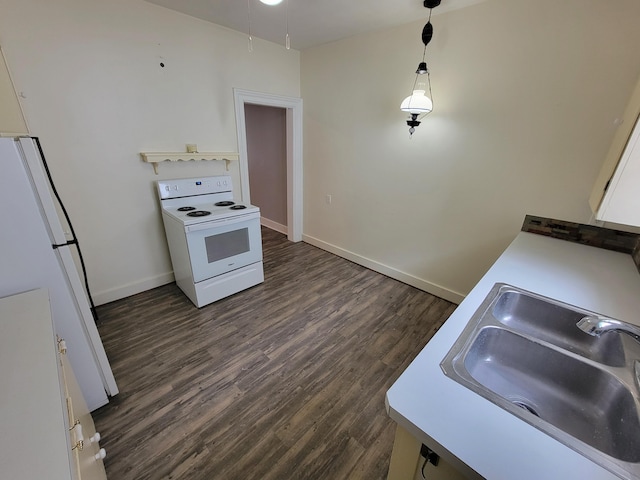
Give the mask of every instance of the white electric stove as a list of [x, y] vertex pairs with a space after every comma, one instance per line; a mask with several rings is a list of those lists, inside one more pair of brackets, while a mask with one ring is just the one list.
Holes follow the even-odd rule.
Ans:
[[162, 214], [177, 285], [198, 308], [258, 284], [264, 281], [259, 207], [234, 201], [231, 176], [214, 176], [208, 177], [157, 181], [157, 187], [162, 209]]

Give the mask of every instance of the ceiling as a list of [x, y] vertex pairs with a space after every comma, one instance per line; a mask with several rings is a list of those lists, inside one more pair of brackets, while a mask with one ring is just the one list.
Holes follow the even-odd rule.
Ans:
[[[147, 0], [145, 1], [238, 31], [249, 34], [249, 9], [251, 13], [251, 36], [285, 45], [286, 24], [288, 19], [291, 48], [301, 50], [366, 32], [385, 29], [428, 18], [428, 9], [424, 8], [422, 0], [285, 0], [278, 6], [267, 6], [256, 0]], [[443, 0], [440, 6], [433, 9], [434, 16], [445, 12], [463, 8], [486, 0]]]

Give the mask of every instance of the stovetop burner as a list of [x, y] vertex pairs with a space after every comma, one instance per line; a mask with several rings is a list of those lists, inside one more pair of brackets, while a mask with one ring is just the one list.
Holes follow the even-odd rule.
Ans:
[[231, 219], [235, 219], [243, 221], [251, 221], [260, 215], [259, 207], [243, 202], [240, 198], [234, 199], [231, 179], [228, 175], [194, 179], [179, 179], [157, 182], [158, 192], [161, 202], [163, 219], [171, 219], [173, 223], [189, 228], [196, 225], [207, 226], [204, 224], [210, 224], [211, 228], [215, 228]]
[[198, 210], [191, 212], [187, 213], [187, 216], [194, 217], [200, 217], [207, 216], [211, 214], [211, 212], [202, 210]]

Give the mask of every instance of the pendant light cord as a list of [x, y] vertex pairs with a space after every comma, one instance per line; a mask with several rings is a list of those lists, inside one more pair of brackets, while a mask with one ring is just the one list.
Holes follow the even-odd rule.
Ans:
[[289, 0], [285, 0], [286, 2], [285, 8], [286, 12], [286, 27], [285, 46], [288, 51], [290, 48], [289, 26], [289, 7], [288, 9], [289, 4]]
[[[431, 101], [432, 105], [432, 109], [433, 107], [433, 97], [431, 87], [430, 77], [430, 73], [427, 65], [427, 72], [426, 70], [427, 78], [427, 82], [429, 90], [429, 97]], [[426, 53], [427, 45], [424, 46], [423, 55], [423, 62], [425, 62]], [[430, 7], [429, 12], [428, 23], [430, 23], [433, 9], [431, 8]]]
[[247, 11], [248, 27], [249, 31], [248, 44], [248, 51], [251, 52], [253, 51], [252, 37], [251, 18], [251, 13], [250, 4], [251, 0], [247, 0]]
[[[429, 97], [433, 106], [433, 99], [431, 86], [430, 79], [430, 73], [427, 67], [426, 76], [427, 74], [427, 82], [429, 93]], [[412, 92], [415, 91], [418, 81], [420, 74], [416, 72], [416, 77], [415, 75], [414, 83], [412, 88]], [[422, 62], [425, 62], [427, 45], [425, 43], [423, 51]], [[428, 23], [430, 23], [432, 13], [432, 9], [430, 7], [429, 12]]]

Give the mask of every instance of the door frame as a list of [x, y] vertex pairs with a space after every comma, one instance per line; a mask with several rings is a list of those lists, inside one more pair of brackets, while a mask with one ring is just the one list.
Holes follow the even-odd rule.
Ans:
[[246, 131], [245, 104], [251, 104], [283, 108], [286, 109], [287, 191], [287, 236], [290, 241], [297, 242], [302, 240], [302, 223], [303, 219], [302, 206], [303, 191], [302, 160], [303, 151], [302, 144], [302, 116], [303, 103], [301, 98], [277, 95], [234, 88], [234, 100], [236, 117], [239, 155], [240, 176], [243, 202], [250, 203], [250, 198], [248, 158]]

